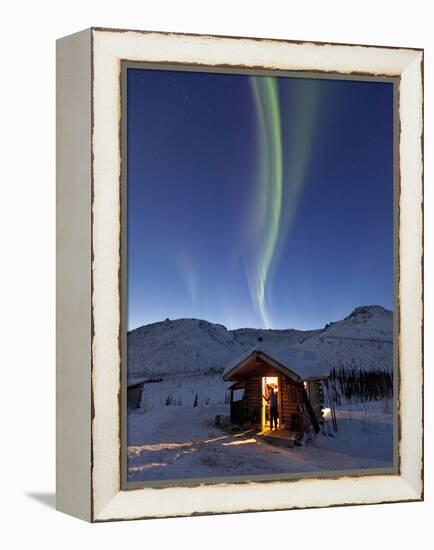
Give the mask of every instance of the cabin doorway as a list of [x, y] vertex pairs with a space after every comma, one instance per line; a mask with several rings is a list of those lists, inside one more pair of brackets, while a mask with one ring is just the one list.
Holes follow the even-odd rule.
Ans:
[[[279, 385], [279, 381], [277, 376], [273, 376], [271, 377], [262, 377], [262, 404], [261, 421], [261, 425], [262, 431], [267, 431], [271, 429], [270, 412], [270, 407], [269, 400], [271, 393], [272, 388], [277, 397], [280, 405]], [[280, 424], [281, 420], [279, 416], [278, 421], [278, 428], [281, 428]], [[279, 405], [279, 410], [281, 408]]]

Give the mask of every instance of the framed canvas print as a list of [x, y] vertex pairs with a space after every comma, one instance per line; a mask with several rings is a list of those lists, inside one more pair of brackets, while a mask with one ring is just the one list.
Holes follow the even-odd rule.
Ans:
[[92, 522], [421, 500], [423, 496], [423, 50], [414, 49], [178, 34], [93, 28], [58, 40], [57, 50], [57, 509]]

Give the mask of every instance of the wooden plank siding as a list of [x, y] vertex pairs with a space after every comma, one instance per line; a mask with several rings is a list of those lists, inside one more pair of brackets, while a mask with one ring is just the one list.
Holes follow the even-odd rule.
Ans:
[[299, 408], [302, 401], [301, 392], [299, 388], [285, 377], [281, 375], [281, 396], [279, 396], [282, 403], [282, 424], [286, 426], [290, 429], [291, 428], [293, 415], [299, 414], [300, 409]]
[[248, 379], [246, 383], [245, 397], [246, 403], [246, 412], [247, 418], [251, 421], [255, 423], [261, 421], [262, 391], [261, 384], [261, 376], [256, 376]]

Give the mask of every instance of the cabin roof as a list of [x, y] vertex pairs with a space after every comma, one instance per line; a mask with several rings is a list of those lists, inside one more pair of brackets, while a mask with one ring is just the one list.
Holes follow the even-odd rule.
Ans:
[[223, 372], [223, 377], [225, 381], [237, 380], [241, 374], [246, 374], [252, 365], [252, 359], [258, 357], [267, 363], [271, 365], [288, 377], [300, 381], [311, 379], [325, 378], [329, 376], [330, 368], [326, 361], [320, 358], [315, 352], [297, 349], [289, 346], [278, 346], [269, 344], [259, 343], [241, 356], [230, 362], [225, 368]]
[[127, 380], [127, 388], [130, 389], [141, 385], [145, 383], [146, 379], [147, 378], [132, 378]]

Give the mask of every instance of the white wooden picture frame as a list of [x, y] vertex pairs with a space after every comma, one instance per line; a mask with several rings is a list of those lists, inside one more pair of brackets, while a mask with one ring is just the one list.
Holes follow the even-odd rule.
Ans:
[[[423, 496], [423, 144], [423, 50], [413, 49], [162, 33], [93, 28], [60, 39], [57, 44], [57, 509], [91, 522], [213, 514], [420, 500]], [[121, 297], [122, 291], [121, 170], [121, 70], [123, 61], [215, 68], [219, 67], [326, 74], [338, 77], [394, 77], [398, 84], [397, 116], [399, 121], [396, 156], [399, 175], [396, 234], [399, 260], [395, 275], [398, 310], [395, 341], [399, 373], [398, 468], [394, 474], [294, 479], [290, 480], [211, 483], [160, 488], [146, 487], [124, 490], [121, 479], [122, 453], [122, 392]]]

